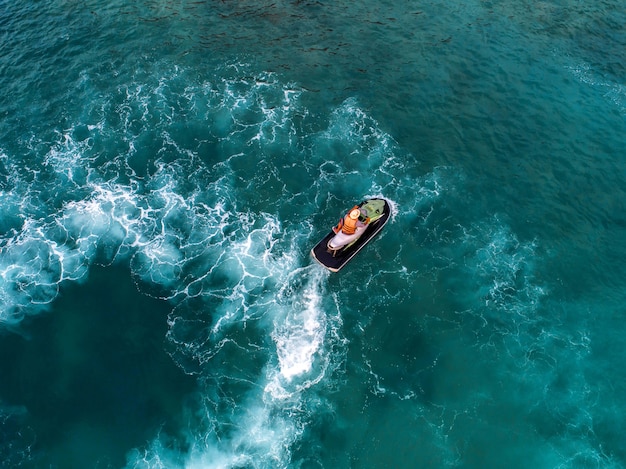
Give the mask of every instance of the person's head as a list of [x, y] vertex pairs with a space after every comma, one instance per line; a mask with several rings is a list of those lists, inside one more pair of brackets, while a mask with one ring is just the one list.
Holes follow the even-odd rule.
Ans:
[[360, 214], [360, 213], [359, 209], [354, 209], [350, 212], [349, 216], [352, 220], [356, 220], [359, 218]]

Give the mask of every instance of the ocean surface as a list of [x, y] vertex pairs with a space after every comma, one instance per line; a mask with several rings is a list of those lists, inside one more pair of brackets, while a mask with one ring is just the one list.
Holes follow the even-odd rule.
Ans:
[[[0, 0], [0, 468], [366, 468], [626, 468], [626, 9], [623, 0], [481, 1], [242, 1]], [[389, 224], [340, 273], [331, 274], [312, 260], [310, 250], [350, 207], [369, 196], [385, 197], [394, 209]]]

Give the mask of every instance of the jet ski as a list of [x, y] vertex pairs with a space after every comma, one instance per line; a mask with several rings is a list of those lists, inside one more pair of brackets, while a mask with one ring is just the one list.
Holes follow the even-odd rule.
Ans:
[[311, 250], [311, 254], [315, 260], [332, 272], [337, 272], [353, 258], [373, 237], [379, 233], [390, 217], [390, 207], [387, 201], [381, 198], [372, 198], [365, 200], [351, 209], [328, 234]]

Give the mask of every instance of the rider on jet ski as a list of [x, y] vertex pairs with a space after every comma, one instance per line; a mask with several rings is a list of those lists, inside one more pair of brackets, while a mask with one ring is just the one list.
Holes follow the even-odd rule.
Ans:
[[370, 219], [367, 215], [366, 209], [360, 210], [358, 206], [354, 206], [346, 216], [340, 220], [338, 225], [332, 229], [337, 235], [340, 230], [347, 235], [353, 235], [356, 231], [357, 227], [364, 227], [369, 223]]

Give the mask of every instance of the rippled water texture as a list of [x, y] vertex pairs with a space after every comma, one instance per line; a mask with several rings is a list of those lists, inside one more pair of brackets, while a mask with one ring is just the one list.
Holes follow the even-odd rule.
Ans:
[[[0, 314], [0, 467], [186, 468], [445, 467], [569, 468], [626, 466], [623, 441], [626, 394], [623, 366], [626, 235], [624, 140], [626, 133], [626, 13], [620, 2], [431, 2], [138, 2], [4, 2], [0, 14]], [[338, 274], [331, 274], [311, 260], [309, 251], [347, 209], [369, 196], [386, 197], [394, 212], [384, 231]]]

